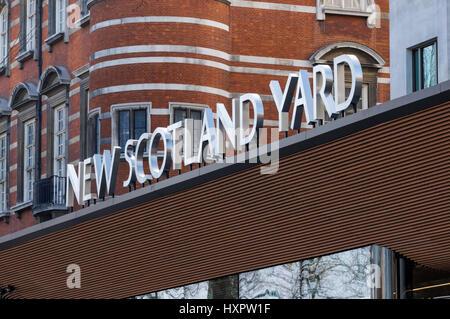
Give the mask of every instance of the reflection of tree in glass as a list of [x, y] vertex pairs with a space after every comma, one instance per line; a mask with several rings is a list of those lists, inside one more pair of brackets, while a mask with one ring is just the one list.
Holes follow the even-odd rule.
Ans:
[[303, 279], [302, 290], [302, 298], [309, 298], [313, 299], [320, 298], [370, 298], [370, 289], [366, 283], [366, 276], [365, 269], [370, 263], [370, 247], [367, 247], [332, 255], [306, 260], [302, 262], [302, 275]]

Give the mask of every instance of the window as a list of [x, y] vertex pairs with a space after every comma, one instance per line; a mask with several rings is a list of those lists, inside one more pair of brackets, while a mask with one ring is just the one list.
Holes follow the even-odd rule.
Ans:
[[[369, 86], [367, 83], [363, 83], [360, 101], [357, 105], [357, 112], [359, 112], [363, 110], [368, 109], [370, 104], [369, 95]], [[318, 112], [318, 117], [324, 122], [321, 124], [325, 124], [331, 121], [331, 119], [326, 111], [322, 101], [320, 99], [319, 103]], [[346, 90], [345, 88], [346, 98], [347, 98], [350, 92], [351, 88], [351, 83], [346, 82]], [[354, 114], [354, 110], [353, 109], [349, 109], [345, 111], [345, 116], [349, 115]], [[334, 87], [333, 89], [333, 97], [334, 95]]]
[[65, 28], [65, 18], [66, 8], [65, 1], [67, 0], [56, 0], [55, 11], [55, 34], [64, 32]]
[[27, 0], [26, 3], [26, 24], [25, 43], [25, 47], [26, 51], [30, 51], [34, 50], [35, 46], [35, 42], [36, 20], [36, 0]]
[[436, 41], [434, 41], [413, 49], [412, 51], [413, 59], [413, 91], [417, 91], [423, 89], [428, 88], [437, 84], [438, 80], [437, 57], [437, 45]]
[[119, 145], [123, 150], [128, 139], [138, 139], [143, 133], [147, 132], [146, 109], [138, 109], [136, 110], [123, 110], [119, 111]]
[[81, 15], [84, 16], [88, 15], [89, 13], [89, 11], [87, 7], [87, 2], [88, 4], [89, 0], [81, 0]]
[[5, 66], [7, 62], [8, 50], [8, 11], [6, 5], [1, 12], [0, 15], [0, 67], [1, 67]]
[[95, 154], [99, 154], [100, 152], [100, 113], [101, 112], [97, 111], [90, 114], [88, 120], [88, 132], [87, 137], [88, 139], [87, 144], [88, 142], [87, 149], [87, 157], [91, 157]]
[[[173, 123], [177, 123], [186, 119], [194, 119], [194, 125], [193, 144], [194, 148], [193, 153], [194, 156], [198, 155], [198, 150], [200, 142], [201, 133], [202, 125], [203, 112], [204, 106], [194, 106], [174, 105], [172, 109], [172, 117]], [[184, 147], [184, 143], [182, 143], [182, 147]]]
[[0, 212], [5, 212], [7, 209], [7, 200], [6, 196], [7, 192], [6, 180], [7, 170], [7, 163], [6, 159], [7, 153], [7, 139], [6, 134], [2, 134], [0, 137]]
[[321, 0], [321, 5], [325, 7], [339, 9], [346, 9], [364, 11], [370, 6], [373, 1], [361, 0]]
[[24, 166], [23, 164], [24, 172], [24, 179], [23, 196], [24, 202], [31, 201], [33, 197], [34, 170], [35, 168], [34, 158], [35, 148], [35, 123], [34, 118], [33, 120], [26, 122], [24, 126]]
[[54, 126], [55, 124], [54, 131], [54, 175], [60, 177], [65, 177], [65, 141], [66, 137], [65, 120], [65, 106], [63, 105], [58, 107], [54, 111]]
[[317, 20], [324, 20], [327, 13], [332, 14], [354, 15], [359, 16], [369, 17], [373, 12], [376, 6], [374, 0], [317, 0]]
[[122, 153], [124, 151], [127, 140], [132, 139], [138, 140], [143, 133], [149, 132], [150, 128], [149, 122], [151, 103], [140, 103], [136, 104], [125, 104], [113, 105], [111, 108], [111, 112], [113, 120], [112, 125], [112, 144], [121, 147]]

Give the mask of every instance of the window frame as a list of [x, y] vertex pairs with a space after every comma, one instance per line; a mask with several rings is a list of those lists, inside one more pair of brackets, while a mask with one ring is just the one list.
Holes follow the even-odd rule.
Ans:
[[[111, 145], [112, 147], [116, 146], [120, 146], [120, 121], [119, 117], [120, 111], [144, 109], [146, 110], [147, 118], [146, 116], [147, 123], [146, 121], [147, 132], [151, 132], [151, 110], [152, 106], [151, 102], [139, 102], [135, 103], [130, 103], [116, 104], [111, 106], [111, 138], [112, 136]], [[124, 149], [121, 149], [121, 156], [124, 156]], [[131, 133], [129, 139], [134, 138]], [[130, 132], [133, 130], [130, 124]]]
[[90, 14], [90, 10], [89, 10], [87, 5], [88, 5], [89, 0], [80, 0], [81, 4], [81, 16], [82, 18], [88, 16]]
[[[23, 123], [24, 136], [23, 151], [23, 202], [29, 202], [33, 200], [34, 183], [35, 177], [35, 160], [36, 126], [36, 119], [34, 118], [29, 120], [28, 120]], [[29, 134], [28, 127], [32, 125], [32, 129], [33, 143], [29, 144]], [[29, 167], [28, 165], [31, 158], [31, 164]], [[28, 175], [29, 173], [31, 177], [31, 180]], [[31, 181], [31, 189], [29, 187]], [[29, 157], [28, 156], [29, 154], [33, 154]]]
[[[25, 51], [34, 51], [36, 47], [35, 39], [36, 35], [36, 27], [37, 23], [36, 18], [37, 20], [36, 10], [37, 6], [36, 1], [38, 0], [26, 0], [26, 4], [25, 17], [26, 21], [25, 34]], [[34, 4], [34, 8], [31, 7], [31, 2], [35, 3]], [[29, 35], [30, 35], [30, 39], [28, 40]]]
[[2, 68], [6, 67], [8, 63], [9, 53], [9, 10], [8, 5], [4, 5], [4, 6], [0, 11], [0, 68]]
[[[175, 114], [175, 110], [180, 109], [187, 110], [189, 114], [187, 114], [186, 118], [188, 119], [192, 117], [190, 117], [190, 113], [192, 110], [197, 111], [201, 111], [201, 121], [203, 120], [204, 114], [204, 110], [209, 107], [208, 105], [192, 103], [174, 102], [170, 102], [169, 105], [170, 120], [170, 124], [174, 124]], [[193, 141], [194, 148], [193, 153], [194, 157], [198, 155], [198, 149], [196, 145], [195, 141]], [[200, 127], [200, 134], [199, 138], [201, 135], [201, 131], [202, 127]], [[184, 147], [184, 143], [182, 144], [183, 146], [181, 147]]]
[[[54, 127], [54, 131], [53, 138], [54, 136], [53, 147], [53, 175], [60, 177], [65, 177], [66, 173], [65, 167], [66, 159], [66, 136], [67, 132], [66, 123], [66, 108], [65, 104], [61, 104], [53, 109], [54, 114], [53, 121]], [[58, 171], [58, 164], [61, 163], [62, 171]], [[62, 114], [62, 119], [59, 119], [59, 114]], [[59, 139], [61, 139], [62, 143], [59, 143]], [[62, 122], [62, 128], [59, 127]], [[59, 152], [61, 148], [62, 152]]]
[[91, 141], [93, 137], [91, 133], [92, 133], [92, 131], [90, 125], [92, 119], [96, 120], [96, 138], [95, 136], [96, 141], [95, 150], [91, 149], [92, 146], [87, 146], [86, 152], [86, 156], [87, 158], [91, 157], [95, 154], [100, 154], [101, 146], [101, 110], [100, 108], [96, 108], [90, 111], [89, 111], [87, 119], [87, 144]]
[[8, 168], [7, 170], [8, 162], [8, 137], [6, 132], [0, 134], [0, 213], [5, 213], [8, 209], [8, 185], [7, 181], [8, 177]]
[[[424, 89], [423, 56], [423, 50], [428, 47], [434, 45], [435, 49], [436, 73], [436, 82], [433, 86], [439, 84], [439, 66], [438, 43], [437, 38], [433, 38], [433, 39], [423, 42], [415, 46], [410, 48], [411, 59], [412, 79], [412, 92], [416, 92]], [[417, 66], [416, 54], [418, 55], [419, 64], [418, 68]], [[416, 83], [418, 79], [419, 83]]]
[[[67, 5], [66, 0], [55, 0], [54, 13], [54, 19], [55, 25], [54, 34], [65, 33], [66, 29], [66, 21], [67, 13], [66, 15]], [[63, 15], [62, 17], [60, 16]]]

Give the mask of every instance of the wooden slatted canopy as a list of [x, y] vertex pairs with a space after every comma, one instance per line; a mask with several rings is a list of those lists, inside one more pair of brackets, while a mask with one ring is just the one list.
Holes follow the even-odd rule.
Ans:
[[[212, 165], [187, 173], [14, 234], [0, 238], [0, 285], [12, 284], [17, 288], [11, 298], [123, 298], [218, 277], [374, 244], [385, 246], [427, 267], [450, 271], [450, 211], [449, 112], [450, 83], [446, 82], [431, 89], [391, 102], [281, 141], [279, 169], [275, 175], [261, 175], [259, 166], [242, 164]], [[68, 289], [66, 267], [73, 262], [81, 267], [82, 289]]]

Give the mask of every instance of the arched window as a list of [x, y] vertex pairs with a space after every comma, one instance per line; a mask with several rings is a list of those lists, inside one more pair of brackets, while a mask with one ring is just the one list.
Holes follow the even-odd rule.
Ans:
[[8, 9], [6, 5], [1, 9], [0, 14], [0, 68], [5, 67], [7, 64], [8, 52]]
[[[376, 105], [377, 104], [378, 88], [378, 73], [386, 63], [384, 59], [374, 50], [364, 45], [353, 42], [341, 42], [331, 44], [320, 49], [309, 59], [313, 65], [322, 64], [329, 64], [333, 69], [333, 59], [338, 56], [345, 54], [351, 54], [357, 56], [362, 65], [363, 73], [363, 86], [361, 99], [357, 107], [357, 112]], [[322, 109], [319, 108], [318, 115], [322, 122], [328, 122], [330, 119], [322, 106]], [[346, 87], [347, 85], [346, 94], [349, 93], [351, 85], [351, 80], [349, 72], [346, 72]], [[355, 111], [351, 110], [350, 111], [346, 111], [344, 115], [350, 115]]]
[[31, 207], [34, 193], [35, 169], [35, 147], [37, 128], [35, 124], [35, 112], [36, 102], [38, 97], [36, 85], [32, 82], [18, 83], [13, 90], [10, 98], [9, 105], [11, 109], [18, 112], [17, 119], [17, 165], [17, 194], [16, 205], [10, 208], [13, 212], [19, 213], [27, 207]]

